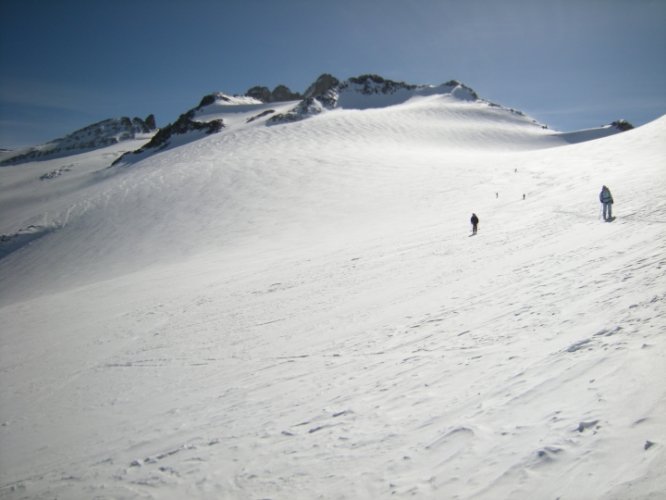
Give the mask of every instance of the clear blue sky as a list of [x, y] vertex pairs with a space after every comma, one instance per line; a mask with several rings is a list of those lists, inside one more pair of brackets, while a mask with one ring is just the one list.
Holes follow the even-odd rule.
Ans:
[[178, 115], [197, 105], [205, 94], [216, 91], [239, 95], [254, 85], [274, 86], [282, 84], [301, 92], [323, 72], [343, 79], [369, 72], [410, 83], [438, 84], [455, 78], [474, 88], [481, 97], [523, 111], [551, 128], [565, 131], [593, 127], [623, 118], [639, 126], [666, 113], [666, 0], [142, 0], [0, 0], [0, 147], [11, 148], [39, 144], [108, 117], [156, 115], [158, 126], [175, 120]]

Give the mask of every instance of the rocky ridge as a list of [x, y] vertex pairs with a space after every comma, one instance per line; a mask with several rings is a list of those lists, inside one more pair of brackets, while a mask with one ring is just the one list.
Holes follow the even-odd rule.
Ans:
[[0, 162], [0, 165], [11, 165], [31, 161], [52, 158], [60, 156], [67, 156], [76, 152], [92, 150], [109, 146], [127, 140], [134, 139], [142, 135], [154, 133], [157, 129], [154, 114], [143, 119], [136, 117], [131, 119], [126, 117], [106, 119], [78, 130], [62, 138], [56, 139], [46, 144], [29, 148]]
[[219, 119], [206, 122], [202, 122], [194, 120], [194, 116], [195, 110], [191, 110], [186, 113], [181, 115], [175, 122], [159, 129], [150, 141], [139, 149], [131, 153], [127, 153], [118, 158], [113, 164], [120, 163], [123, 159], [127, 159], [127, 155], [143, 153], [151, 149], [160, 150], [167, 148], [170, 144], [171, 140], [174, 136], [183, 135], [193, 132], [200, 132], [207, 135], [219, 132], [224, 128], [223, 120]]
[[374, 74], [367, 74], [341, 81], [329, 74], [323, 74], [304, 92], [304, 99], [289, 112], [273, 116], [266, 124], [270, 125], [298, 121], [320, 113], [325, 110], [331, 110], [339, 106], [340, 102], [351, 95], [378, 96], [389, 96], [404, 92], [405, 99], [415, 93], [430, 94], [434, 93], [449, 94], [458, 99], [469, 101], [477, 101], [479, 97], [474, 90], [455, 80], [450, 81], [440, 86], [410, 84], [405, 82], [389, 80]]

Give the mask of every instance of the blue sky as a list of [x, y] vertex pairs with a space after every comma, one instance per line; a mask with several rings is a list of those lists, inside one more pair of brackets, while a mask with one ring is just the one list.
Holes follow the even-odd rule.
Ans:
[[158, 126], [175, 120], [178, 115], [197, 105], [203, 95], [216, 91], [240, 95], [255, 84], [273, 88], [280, 83], [301, 92], [323, 72], [342, 79], [370, 72], [409, 83], [438, 84], [455, 78], [474, 88], [482, 98], [518, 109], [554, 129], [567, 131], [598, 126], [622, 117], [639, 126], [666, 113], [666, 0], [176, 0], [0, 0], [0, 147], [11, 148], [39, 144], [108, 117], [156, 115]]

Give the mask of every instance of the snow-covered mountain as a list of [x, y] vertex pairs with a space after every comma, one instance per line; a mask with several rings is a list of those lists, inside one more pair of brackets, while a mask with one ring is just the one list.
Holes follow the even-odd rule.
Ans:
[[417, 96], [438, 94], [455, 96], [467, 100], [475, 100], [479, 97], [470, 89], [456, 81], [439, 86], [425, 85], [417, 85], [387, 80], [377, 75], [364, 75], [341, 82], [330, 74], [323, 74], [305, 92], [305, 98], [295, 107], [291, 109], [286, 113], [277, 115], [270, 118], [270, 124], [298, 121], [318, 114], [327, 109], [329, 110], [337, 108], [348, 109], [363, 109], [383, 107], [399, 104]]
[[63, 138], [53, 140], [46, 144], [14, 152], [1, 158], [0, 166], [5, 165], [22, 163], [30, 161], [70, 156], [83, 151], [102, 148], [125, 141], [150, 137], [157, 131], [154, 115], [150, 115], [144, 120], [137, 117], [131, 119], [127, 117], [108, 119], [95, 123], [69, 134]]
[[[542, 128], [547, 128], [521, 112], [481, 99], [473, 89], [455, 80], [439, 85], [418, 85], [384, 79], [380, 76], [367, 74], [341, 81], [329, 74], [323, 74], [301, 95], [279, 85], [272, 93], [265, 87], [253, 87], [243, 96], [232, 96], [219, 92], [205, 96], [198, 106], [181, 115], [177, 121], [161, 130], [151, 141], [138, 150], [119, 158], [116, 163], [132, 163], [143, 159], [159, 151], [180, 146], [188, 142], [199, 140], [202, 136], [244, 126], [249, 124], [266, 126], [296, 122], [318, 115], [323, 112], [339, 109], [375, 109], [398, 105], [421, 98], [436, 97], [476, 103], [478, 113], [489, 107], [494, 109], [488, 115], [514, 114], [506, 120], [525, 121]], [[627, 129], [627, 122], [619, 121], [613, 124], [595, 129], [565, 134], [561, 137], [569, 142], [578, 142], [607, 136]]]
[[[0, 166], [44, 159], [70, 156], [76, 153], [100, 148], [130, 140], [143, 139], [144, 143], [138, 150], [122, 153], [115, 163], [139, 161], [157, 152], [200, 139], [202, 136], [220, 132], [228, 125], [220, 115], [226, 115], [244, 113], [243, 119], [248, 123], [256, 120], [265, 125], [288, 123], [301, 120], [317, 115], [326, 110], [380, 108], [399, 104], [417, 97], [440, 95], [495, 107], [525, 117], [522, 112], [512, 109], [508, 109], [480, 98], [474, 90], [455, 80], [439, 85], [418, 85], [388, 80], [376, 75], [367, 74], [341, 81], [329, 74], [322, 74], [302, 95], [294, 92], [284, 85], [279, 85], [272, 91], [262, 86], [254, 86], [241, 96], [217, 92], [204, 96], [199, 105], [180, 115], [177, 120], [158, 130], [152, 114], [144, 120], [138, 118], [130, 119], [126, 117], [104, 120], [45, 144], [14, 152], [4, 150], [0, 151]], [[590, 130], [566, 133], [561, 136], [571, 143], [604, 137], [633, 128], [627, 121], [619, 120], [609, 125]], [[246, 116], [247, 111], [253, 115]]]
[[[150, 143], [147, 136], [78, 154], [0, 167], [0, 374], [0, 491], [3, 498], [517, 498], [658, 498], [666, 489], [665, 362], [666, 246], [666, 118], [617, 135], [618, 127], [575, 134], [549, 130], [522, 113], [485, 101], [458, 81], [439, 86], [407, 85], [368, 76], [340, 82], [332, 76], [317, 82], [297, 100], [265, 102], [255, 97], [214, 94], [185, 116], [190, 123], [221, 125], [216, 133], [174, 128], [163, 144], [121, 157]], [[600, 221], [598, 195], [604, 183], [615, 197], [613, 223]], [[479, 235], [468, 237], [472, 211], [480, 217]], [[306, 110], [298, 120], [273, 119]]]

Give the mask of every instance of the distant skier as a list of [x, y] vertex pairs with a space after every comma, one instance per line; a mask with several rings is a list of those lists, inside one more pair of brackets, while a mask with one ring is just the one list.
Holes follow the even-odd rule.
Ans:
[[612, 204], [614, 203], [612, 195], [608, 187], [604, 185], [600, 193], [599, 198], [603, 206], [603, 216], [605, 221], [610, 221], [613, 219], [612, 214]]
[[473, 213], [471, 219], [470, 219], [472, 226], [472, 234], [477, 234], [477, 230], [479, 221], [479, 219], [476, 214]]

